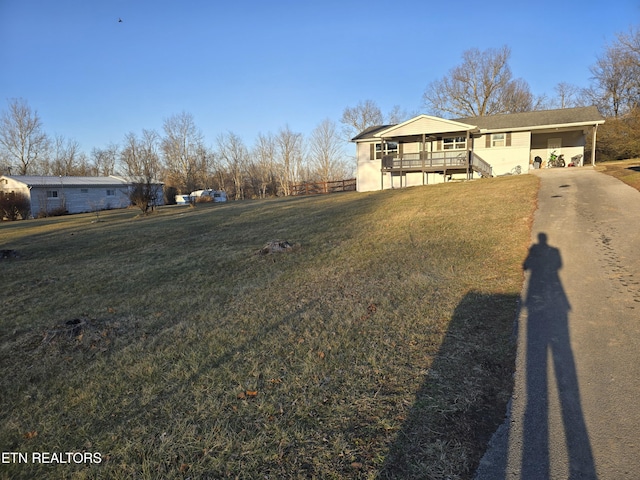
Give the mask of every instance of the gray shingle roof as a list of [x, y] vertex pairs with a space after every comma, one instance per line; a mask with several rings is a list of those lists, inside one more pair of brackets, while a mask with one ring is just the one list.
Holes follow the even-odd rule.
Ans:
[[497, 129], [514, 129], [532, 127], [541, 127], [553, 125], [572, 124], [591, 124], [600, 123], [605, 120], [594, 105], [587, 107], [582, 107], [563, 109], [533, 111], [520, 113], [496, 115], [455, 119], [455, 121], [477, 126], [478, 128], [490, 130]]
[[[475, 126], [482, 130], [493, 130], [530, 129], [543, 128], [549, 126], [584, 124], [591, 125], [604, 122], [604, 118], [594, 106], [583, 107], [534, 111], [518, 113], [451, 119], [456, 122]], [[350, 140], [354, 141], [374, 138], [375, 134], [394, 125], [381, 125], [368, 128]]]
[[391, 124], [387, 125], [383, 125], [373, 126], [366, 129], [351, 139], [351, 141], [355, 141], [368, 138], [373, 138], [373, 135], [378, 132], [386, 129], [395, 125], [396, 124]]

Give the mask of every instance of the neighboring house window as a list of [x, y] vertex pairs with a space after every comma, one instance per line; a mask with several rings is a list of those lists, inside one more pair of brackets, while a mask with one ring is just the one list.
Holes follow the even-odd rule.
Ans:
[[106, 191], [106, 195], [109, 196], [115, 196], [116, 194], [114, 189], [107, 189]]
[[458, 136], [460, 137], [445, 137], [442, 139], [443, 143], [443, 150], [453, 150], [466, 149], [466, 137]]
[[48, 190], [47, 193], [47, 198], [58, 198], [58, 191], [56, 190]]
[[398, 143], [394, 142], [385, 142], [384, 144], [380, 143], [375, 144], [375, 159], [380, 159], [384, 156], [389, 155], [397, 156], [398, 152]]
[[506, 146], [506, 137], [504, 133], [499, 133], [497, 134], [492, 134], [491, 137], [491, 146], [494, 147], [502, 147]]
[[87, 188], [82, 188], [81, 191], [82, 194], [87, 194], [89, 193], [89, 189]]

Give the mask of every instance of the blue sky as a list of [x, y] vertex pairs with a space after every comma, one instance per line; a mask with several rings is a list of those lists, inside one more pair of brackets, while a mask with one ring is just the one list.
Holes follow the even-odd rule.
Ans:
[[589, 68], [602, 50], [618, 34], [640, 25], [640, 0], [590, 1], [557, 1], [431, 2], [415, 0], [376, 1], [324, 0], [272, 1], [129, 0], [0, 0], [0, 110], [6, 109], [8, 99], [22, 97], [39, 113], [46, 133], [75, 139], [88, 154], [92, 148], [120, 142], [127, 132], [153, 128], [161, 132], [164, 119], [179, 112], [191, 113], [210, 146], [220, 133], [235, 132], [250, 146], [259, 133], [275, 132], [286, 126], [306, 135], [326, 117], [338, 122], [344, 108], [372, 98], [386, 114], [395, 104], [411, 112], [423, 113], [422, 95], [428, 83], [443, 76], [461, 61], [462, 52], [470, 48], [484, 49], [508, 45], [512, 52], [510, 64], [514, 77], [526, 79], [534, 94], [553, 94], [553, 86], [562, 81], [586, 87], [590, 81]]

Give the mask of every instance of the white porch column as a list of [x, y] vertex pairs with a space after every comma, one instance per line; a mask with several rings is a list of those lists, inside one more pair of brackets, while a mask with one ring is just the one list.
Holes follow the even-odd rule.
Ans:
[[470, 165], [471, 161], [470, 150], [470, 133], [468, 129], [466, 132], [466, 179], [470, 181]]
[[596, 143], [597, 129], [598, 125], [596, 123], [593, 128], [592, 148], [591, 157], [592, 166], [595, 166], [596, 150]]

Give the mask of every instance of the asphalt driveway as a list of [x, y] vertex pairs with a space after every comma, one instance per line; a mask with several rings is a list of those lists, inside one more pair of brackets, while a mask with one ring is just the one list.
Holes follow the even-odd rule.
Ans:
[[529, 255], [524, 263], [525, 281], [519, 318], [515, 385], [509, 418], [495, 434], [476, 474], [476, 480], [521, 479], [640, 479], [640, 192], [609, 176], [585, 167], [541, 170], [534, 173], [541, 178], [538, 209], [535, 214]]

